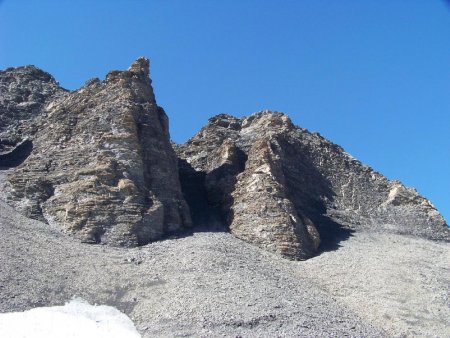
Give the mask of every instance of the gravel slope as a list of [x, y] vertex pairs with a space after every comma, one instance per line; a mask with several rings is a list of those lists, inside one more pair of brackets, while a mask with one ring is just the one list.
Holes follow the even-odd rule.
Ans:
[[323, 253], [319, 256], [303, 262], [299, 262], [296, 273], [312, 279], [332, 296], [358, 313], [361, 317], [379, 328], [383, 328], [390, 335], [397, 337], [450, 337], [450, 243], [436, 242], [399, 235], [367, 233], [356, 233], [341, 245], [337, 251]]
[[0, 312], [15, 311], [46, 305], [60, 305], [76, 294], [90, 302], [115, 306], [130, 316], [144, 337], [216, 336], [237, 337], [296, 337], [300, 336], [317, 337], [343, 336], [366, 337], [395, 336], [448, 336], [450, 312], [448, 297], [450, 274], [445, 263], [450, 261], [450, 248], [448, 244], [399, 236], [365, 233], [356, 233], [342, 244], [340, 248], [304, 262], [291, 262], [256, 248], [222, 232], [199, 232], [165, 240], [136, 249], [121, 249], [83, 244], [71, 239], [50, 226], [21, 216], [8, 206], [0, 202]]

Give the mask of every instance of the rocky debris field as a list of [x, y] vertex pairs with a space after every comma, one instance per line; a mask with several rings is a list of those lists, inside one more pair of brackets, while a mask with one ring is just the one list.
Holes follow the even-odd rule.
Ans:
[[232, 337], [303, 337], [378, 337], [382, 336], [405, 337], [410, 336], [447, 337], [450, 324], [449, 281], [450, 244], [401, 235], [357, 231], [333, 251], [329, 251], [309, 260], [297, 262], [287, 260], [246, 243], [225, 232], [203, 232], [199, 230], [136, 248], [127, 249], [85, 244], [63, 234], [59, 228], [23, 217], [4, 203], [0, 203], [0, 295], [0, 312], [24, 310], [39, 306], [62, 305], [74, 295], [93, 303], [115, 306], [130, 317], [143, 337], [217, 336]]

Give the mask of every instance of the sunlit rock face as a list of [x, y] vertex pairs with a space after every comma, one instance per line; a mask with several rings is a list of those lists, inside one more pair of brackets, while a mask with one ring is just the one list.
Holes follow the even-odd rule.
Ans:
[[[450, 240], [450, 231], [443, 218], [430, 202], [421, 196], [413, 189], [407, 188], [397, 181], [391, 181], [353, 158], [342, 149], [319, 135], [293, 125], [289, 118], [281, 113], [266, 111], [239, 119], [228, 115], [219, 115], [210, 119], [208, 124], [186, 143], [174, 146], [180, 159], [180, 176], [187, 200], [190, 205], [204, 203], [204, 208], [192, 210], [194, 221], [208, 219], [204, 210], [218, 210], [233, 235], [257, 246], [293, 259], [305, 259], [317, 253], [321, 238], [328, 238], [360, 229], [395, 232], [439, 240]], [[204, 191], [205, 197], [199, 202], [197, 191]], [[198, 188], [192, 186], [195, 181]]]
[[[20, 148], [21, 144], [26, 143], [27, 139], [36, 132], [33, 121], [41, 116], [43, 112], [43, 108], [48, 100], [64, 95], [67, 91], [60, 87], [54, 78], [49, 74], [33, 66], [24, 66], [26, 67], [10, 68], [0, 72], [0, 154], [3, 166], [14, 166], [19, 161], [17, 153]], [[13, 163], [8, 162], [8, 159], [15, 160]], [[15, 155], [12, 153], [16, 151]]]
[[[39, 83], [28, 89], [39, 92], [48, 86], [47, 95], [25, 123], [23, 134], [32, 142], [32, 152], [21, 164], [11, 170], [2, 189], [8, 202], [27, 216], [57, 224], [83, 241], [124, 246], [133, 246], [147, 243], [165, 234], [191, 225], [189, 209], [182, 195], [178, 176], [176, 156], [171, 146], [168, 129], [168, 119], [164, 111], [156, 103], [149, 77], [149, 61], [141, 57], [126, 71], [111, 71], [103, 82], [97, 79], [90, 80], [79, 90], [61, 93], [52, 80], [42, 76], [34, 81]], [[39, 72], [35, 68], [24, 68], [8, 69], [8, 73]], [[7, 106], [2, 115], [10, 113]]]
[[149, 76], [149, 60], [140, 57], [125, 71], [110, 71], [105, 80], [93, 79], [76, 91], [68, 91], [60, 87], [52, 76], [32, 66], [10, 68], [0, 72], [0, 197], [26, 216], [54, 224], [84, 242], [126, 246], [142, 245], [195, 224], [209, 230], [225, 229], [244, 241], [291, 259], [306, 259], [359, 229], [408, 234], [436, 240], [450, 240], [450, 232], [443, 218], [429, 201], [397, 181], [391, 181], [353, 158], [342, 149], [319, 135], [296, 126], [282, 113], [265, 111], [241, 118], [224, 115], [216, 116], [190, 140], [182, 145], [171, 144], [168, 129], [168, 119], [162, 108], [157, 105]]

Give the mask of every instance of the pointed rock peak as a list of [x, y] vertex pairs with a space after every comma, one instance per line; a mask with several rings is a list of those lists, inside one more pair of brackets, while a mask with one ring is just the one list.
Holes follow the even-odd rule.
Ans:
[[132, 63], [132, 64], [128, 69], [128, 71], [139, 74], [144, 74], [145, 76], [149, 76], [149, 66], [150, 64], [149, 59], [148, 59], [144, 57], [139, 57], [139, 58]]
[[251, 115], [243, 118], [242, 123], [242, 128], [254, 127], [258, 126], [260, 127], [272, 129], [281, 127], [290, 129], [294, 126], [290, 118], [285, 114], [280, 112], [267, 110], [262, 111], [258, 112]]
[[285, 122], [291, 123], [289, 116], [284, 113], [276, 111], [274, 111], [266, 109], [255, 113], [251, 115], [250, 115], [249, 119], [255, 119], [276, 120], [281, 120]]
[[223, 114], [218, 114], [208, 119], [208, 122], [213, 123], [214, 123], [219, 120], [226, 119], [233, 120], [237, 120], [237, 118], [233, 116], [228, 114], [222, 113]]
[[56, 84], [57, 82], [52, 75], [33, 65], [27, 65], [25, 66], [15, 67], [11, 67], [4, 70], [0, 70], [0, 73], [8, 73], [12, 74], [16, 77], [27, 77], [31, 79], [32, 80], [39, 80], [45, 82], [52, 82]]
[[208, 120], [209, 125], [212, 125], [222, 127], [229, 129], [239, 130], [240, 128], [240, 119], [237, 118], [227, 114], [221, 114], [214, 116]]

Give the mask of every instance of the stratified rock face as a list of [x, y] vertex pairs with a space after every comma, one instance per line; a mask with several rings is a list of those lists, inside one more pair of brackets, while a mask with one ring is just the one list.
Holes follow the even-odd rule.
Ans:
[[[35, 81], [36, 93], [44, 88], [49, 95], [43, 98], [25, 123], [27, 132], [33, 148], [31, 155], [8, 175], [6, 184], [2, 189], [8, 202], [25, 215], [59, 225], [85, 242], [105, 243], [113, 245], [130, 246], [145, 244], [169, 232], [191, 225], [189, 210], [181, 192], [177, 169], [177, 159], [170, 144], [167, 117], [162, 108], [157, 106], [149, 77], [149, 61], [141, 57], [126, 71], [113, 71], [108, 74], [105, 81], [91, 80], [79, 90], [56, 95], [60, 90], [51, 78], [46, 78], [44, 73], [33, 68], [33, 72], [41, 74]], [[5, 103], [1, 116], [14, 116], [15, 112], [10, 110], [11, 103]], [[14, 83], [22, 81], [17, 75], [3, 78], [6, 87], [9, 77]], [[28, 67], [5, 71], [11, 74], [22, 74]], [[22, 105], [18, 97], [15, 106]]]
[[35, 119], [41, 116], [41, 113], [45, 104], [49, 99], [63, 95], [66, 91], [60, 87], [51, 75], [33, 66], [25, 66], [27, 67], [9, 68], [0, 72], [0, 158], [2, 166], [14, 166], [21, 160], [21, 156], [17, 155], [23, 150], [29, 154], [31, 146], [26, 140], [37, 131], [31, 127]]
[[[305, 259], [315, 254], [320, 242], [319, 236], [327, 236], [337, 228], [368, 229], [414, 235], [436, 240], [450, 240], [450, 231], [442, 217], [429, 201], [422, 197], [413, 189], [407, 188], [397, 181], [391, 181], [354, 159], [341, 148], [317, 134], [295, 126], [284, 114], [266, 111], [239, 119], [224, 114], [213, 117], [201, 131], [186, 143], [175, 147], [181, 162], [180, 176], [189, 204], [195, 204], [197, 198], [189, 195], [196, 190], [186, 182], [191, 178], [197, 177], [198, 191], [204, 190], [208, 204], [220, 208], [223, 218], [237, 237], [266, 249], [294, 259]], [[193, 209], [194, 221], [198, 217]]]
[[248, 159], [245, 166], [245, 170], [237, 176], [237, 183], [232, 193], [233, 201], [230, 212], [233, 216], [231, 218], [230, 229], [233, 234], [242, 239], [260, 246], [274, 252], [278, 252], [285, 256], [296, 258], [304, 258], [312, 256], [317, 249], [320, 242], [319, 235], [313, 224], [303, 215], [298, 213], [288, 195], [286, 178], [283, 171], [283, 152], [275, 137], [257, 139], [248, 152]]
[[0, 72], [0, 170], [7, 170], [6, 180], [0, 180], [0, 197], [27, 216], [56, 224], [86, 242], [126, 246], [143, 245], [166, 234], [191, 225], [191, 210], [194, 223], [215, 229], [225, 226], [236, 236], [269, 251], [294, 259], [305, 259], [316, 254], [320, 244], [339, 233], [336, 229], [368, 229], [414, 235], [437, 240], [450, 240], [450, 231], [442, 217], [429, 201], [397, 181], [391, 181], [354, 159], [338, 146], [313, 133], [293, 125], [286, 115], [267, 111], [239, 119], [226, 115], [214, 116], [202, 130], [184, 145], [175, 145], [178, 159], [169, 141], [168, 120], [162, 108], [157, 106], [149, 77], [149, 61], [141, 57], [126, 71], [111, 71], [103, 82], [95, 78], [73, 93], [65, 90], [48, 74], [32, 66], [12, 68]]

